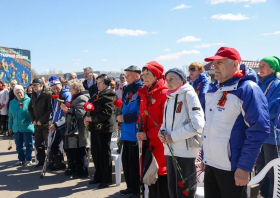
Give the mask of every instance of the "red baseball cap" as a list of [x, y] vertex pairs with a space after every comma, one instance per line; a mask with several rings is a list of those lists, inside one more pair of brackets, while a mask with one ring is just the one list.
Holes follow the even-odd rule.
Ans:
[[216, 53], [214, 56], [203, 59], [207, 62], [210, 62], [214, 60], [224, 59], [228, 59], [237, 60], [240, 64], [241, 58], [241, 57], [239, 53], [236, 49], [227, 47], [221, 47]]

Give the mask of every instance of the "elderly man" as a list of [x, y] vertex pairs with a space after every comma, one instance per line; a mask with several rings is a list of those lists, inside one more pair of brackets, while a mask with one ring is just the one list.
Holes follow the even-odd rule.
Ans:
[[75, 79], [77, 79], [77, 74], [75, 72], [71, 72], [69, 75], [69, 81]]
[[140, 182], [139, 171], [139, 158], [137, 142], [136, 134], [137, 134], [136, 124], [139, 114], [140, 100], [140, 96], [137, 95], [138, 90], [143, 87], [143, 83], [140, 79], [141, 70], [136, 66], [132, 65], [123, 71], [126, 71], [126, 77], [128, 85], [123, 88], [123, 98], [122, 96], [123, 104], [122, 115], [117, 116], [117, 120], [122, 123], [121, 141], [123, 139], [123, 150], [122, 159], [124, 174], [127, 186], [127, 189], [119, 191], [123, 195], [133, 194], [128, 198], [139, 197], [139, 186]]
[[202, 159], [203, 157], [202, 169], [205, 170], [204, 189], [206, 198], [229, 198], [246, 197], [246, 186], [249, 181], [249, 175], [252, 170], [260, 151], [261, 146], [269, 136], [270, 131], [269, 126], [269, 117], [267, 101], [261, 90], [257, 85], [257, 77], [255, 71], [244, 65], [239, 66], [241, 58], [238, 52], [233, 48], [225, 47], [221, 47], [214, 56], [204, 59], [208, 62], [213, 61], [214, 63], [215, 77], [216, 81], [210, 85], [206, 98], [205, 109], [206, 121], [203, 134], [203, 142]]
[[84, 77], [85, 79], [83, 83], [84, 88], [89, 91], [90, 97], [91, 97], [96, 94], [97, 94], [98, 90], [94, 75], [94, 73], [92, 69], [93, 68], [88, 67], [86, 68], [84, 68]]
[[48, 127], [48, 123], [50, 115], [52, 111], [51, 102], [51, 95], [52, 95], [51, 91], [44, 86], [44, 82], [40, 79], [39, 78], [35, 78], [32, 82], [32, 87], [34, 91], [31, 96], [31, 100], [28, 107], [29, 115], [32, 122], [35, 127], [35, 147], [37, 151], [37, 160], [40, 162], [34, 167], [38, 167], [43, 166], [45, 158], [45, 150], [44, 141], [47, 145], [48, 141], [48, 134], [49, 132]]
[[[49, 123], [49, 129], [52, 133], [56, 130], [56, 134], [53, 142], [51, 148], [51, 153], [54, 157], [54, 164], [50, 166], [50, 170], [56, 171], [57, 170], [65, 169], [66, 167], [64, 163], [63, 162], [63, 155], [59, 149], [59, 145], [63, 139], [64, 142], [65, 126], [65, 114], [61, 108], [60, 107], [60, 102], [56, 99], [52, 99], [52, 110]], [[59, 99], [65, 101], [62, 103], [70, 102], [71, 100], [71, 95], [69, 91], [69, 88], [63, 88], [61, 83], [57, 77], [53, 76], [52, 75], [49, 79], [49, 84], [55, 95], [59, 96]], [[67, 157], [68, 157], [69, 152], [66, 151]]]

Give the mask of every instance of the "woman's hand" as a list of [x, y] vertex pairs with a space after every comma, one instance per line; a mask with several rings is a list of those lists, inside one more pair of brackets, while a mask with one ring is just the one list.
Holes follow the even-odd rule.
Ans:
[[85, 120], [87, 119], [85, 117], [84, 122], [84, 124], [86, 127], [89, 126], [89, 122]]
[[62, 103], [60, 106], [61, 109], [66, 112], [68, 111], [68, 107], [64, 104]]
[[10, 135], [12, 135], [12, 129], [10, 129], [8, 130]]
[[88, 116], [85, 117], [86, 122], [92, 122], [92, 118]]
[[165, 135], [166, 143], [168, 144], [173, 142], [171, 135], [167, 134], [169, 135]]
[[162, 143], [165, 144], [166, 142], [165, 136], [163, 135], [159, 132], [158, 135], [159, 138]]
[[139, 132], [136, 134], [137, 140], [141, 141], [146, 140], [147, 140], [147, 136], [145, 132]]
[[123, 115], [119, 115], [118, 117], [117, 115], [117, 121], [120, 122], [124, 122]]

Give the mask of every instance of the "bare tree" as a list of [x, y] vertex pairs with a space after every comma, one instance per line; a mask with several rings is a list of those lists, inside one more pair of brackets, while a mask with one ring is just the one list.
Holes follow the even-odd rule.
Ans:
[[31, 80], [35, 79], [33, 78], [38, 78], [39, 76], [39, 75], [36, 71], [35, 69], [31, 69]]

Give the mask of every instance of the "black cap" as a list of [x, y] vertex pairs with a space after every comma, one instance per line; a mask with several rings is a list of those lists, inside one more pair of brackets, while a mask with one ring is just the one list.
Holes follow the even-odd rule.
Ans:
[[135, 72], [139, 74], [141, 74], [141, 71], [139, 67], [134, 65], [129, 66], [127, 69], [126, 69], [123, 71], [128, 71]]
[[31, 84], [43, 84], [43, 81], [39, 78], [35, 78], [32, 82]]

